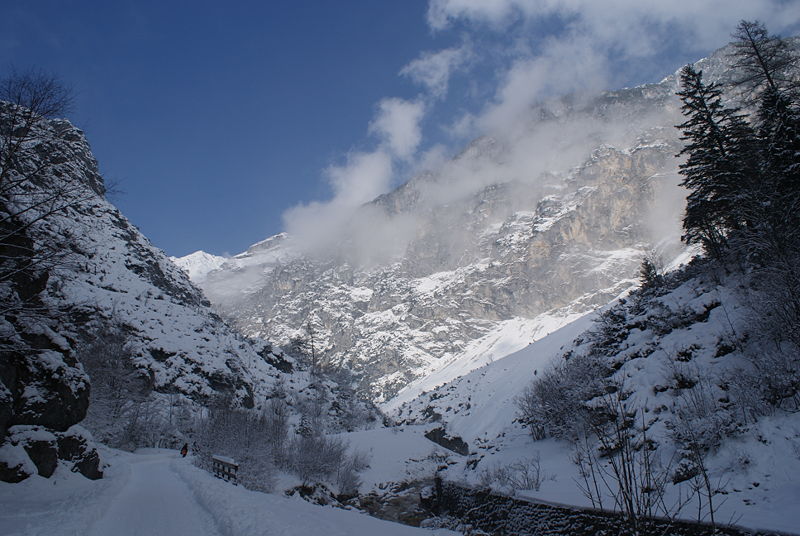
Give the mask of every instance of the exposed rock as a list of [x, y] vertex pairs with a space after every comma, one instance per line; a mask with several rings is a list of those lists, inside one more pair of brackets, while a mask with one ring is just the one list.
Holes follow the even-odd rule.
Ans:
[[92, 443], [91, 436], [86, 430], [79, 426], [74, 426], [67, 431], [57, 436], [58, 448], [58, 458], [73, 462], [73, 471], [79, 472], [84, 476], [91, 479], [97, 479], [102, 478], [103, 474], [100, 468], [101, 461], [97, 450]]
[[0, 481], [12, 483], [20, 482], [36, 473], [37, 469], [33, 462], [30, 459], [22, 446], [16, 445], [6, 442], [0, 446]]
[[41, 426], [13, 426], [9, 431], [9, 438], [12, 445], [23, 447], [30, 460], [35, 464], [39, 475], [48, 478], [53, 474], [57, 466], [58, 460], [58, 448], [56, 436]]
[[13, 406], [13, 416], [8, 422], [12, 425], [40, 425], [58, 431], [64, 431], [84, 418], [88, 407], [89, 399], [88, 379], [83, 370], [79, 368], [76, 361], [67, 354], [54, 350], [43, 350], [39, 352], [26, 355], [16, 354], [7, 362], [6, 367], [13, 368], [12, 374], [14, 381], [11, 386], [12, 392], [17, 394]]
[[445, 428], [441, 427], [437, 427], [425, 433], [426, 438], [443, 447], [463, 456], [469, 456], [469, 445], [461, 438], [457, 436], [449, 436], [446, 432]]

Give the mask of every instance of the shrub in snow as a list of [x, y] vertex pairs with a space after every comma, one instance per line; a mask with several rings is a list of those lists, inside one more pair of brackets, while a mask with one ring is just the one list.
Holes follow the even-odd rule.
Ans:
[[356, 494], [359, 484], [358, 473], [367, 467], [364, 454], [348, 454], [348, 445], [343, 441], [325, 436], [307, 421], [306, 433], [296, 433], [289, 437], [289, 411], [284, 399], [275, 398], [270, 400], [262, 412], [233, 408], [223, 402], [210, 409], [207, 415], [198, 422], [195, 444], [196, 462], [208, 470], [212, 453], [232, 457], [239, 465], [239, 480], [248, 488], [271, 492], [278, 470], [296, 475], [305, 486], [325, 482], [335, 485], [341, 494]]
[[80, 360], [91, 379], [92, 386], [89, 407], [84, 424], [93, 430], [98, 439], [112, 447], [131, 450], [141, 447], [160, 447], [173, 448], [185, 441], [185, 436], [191, 429], [191, 407], [193, 403], [183, 395], [176, 393], [166, 394], [153, 392], [149, 378], [134, 366], [129, 331], [125, 326], [105, 324], [89, 332], [77, 352]]
[[609, 368], [599, 356], [593, 355], [578, 355], [562, 361], [538, 375], [522, 394], [517, 401], [521, 421], [528, 426], [532, 437], [538, 440], [547, 437], [570, 439], [577, 437], [585, 425], [584, 421], [589, 418], [589, 408], [585, 405], [586, 401], [605, 392], [606, 378], [610, 372]]
[[[197, 423], [197, 430], [194, 445], [196, 463], [210, 471], [211, 456], [215, 454], [231, 457], [239, 464], [238, 478], [248, 488], [264, 491], [271, 491], [274, 481], [275, 467], [282, 452], [273, 450], [274, 446], [285, 443], [286, 429], [273, 421], [279, 418], [274, 412], [257, 413], [230, 407], [223, 401], [219, 401], [215, 406], [208, 410], [208, 415]], [[282, 434], [284, 438], [276, 438], [270, 434]]]
[[506, 465], [499, 465], [485, 470], [481, 473], [480, 482], [481, 486], [486, 487], [498, 488], [502, 491], [509, 490], [513, 493], [519, 490], [530, 490], [539, 491], [542, 483], [547, 477], [541, 467], [541, 461], [538, 451], [534, 456]]

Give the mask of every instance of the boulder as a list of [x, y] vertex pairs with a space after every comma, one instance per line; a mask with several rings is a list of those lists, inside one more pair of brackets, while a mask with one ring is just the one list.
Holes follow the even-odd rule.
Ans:
[[41, 477], [49, 478], [55, 471], [58, 461], [58, 452], [57, 439], [55, 435], [44, 428], [39, 426], [14, 426], [9, 429], [9, 439], [12, 445], [21, 446], [35, 466], [38, 473]]
[[91, 435], [83, 428], [76, 425], [65, 432], [57, 434], [58, 452], [58, 458], [64, 460], [73, 462], [72, 471], [80, 473], [87, 478], [95, 480], [103, 477], [102, 471], [100, 470], [101, 462], [99, 454], [93, 445]]
[[425, 433], [425, 437], [431, 441], [445, 448], [463, 456], [469, 455], [469, 446], [463, 439], [457, 436], [449, 436], [443, 427], [437, 427]]
[[0, 481], [15, 483], [22, 481], [36, 473], [37, 469], [35, 465], [28, 456], [24, 448], [18, 445], [13, 445], [8, 441], [0, 447]]

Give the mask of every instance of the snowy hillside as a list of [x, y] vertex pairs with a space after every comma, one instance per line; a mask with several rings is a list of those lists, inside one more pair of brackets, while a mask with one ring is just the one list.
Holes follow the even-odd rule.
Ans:
[[[784, 379], [767, 372], [783, 366], [780, 354], [772, 354], [748, 303], [754, 298], [738, 285], [735, 277], [717, 283], [706, 273], [688, 267], [657, 293], [636, 294], [597, 313], [586, 316], [521, 350], [420, 396], [396, 409], [397, 422], [443, 429], [449, 437], [461, 437], [469, 446], [469, 456], [449, 455], [458, 462], [447, 469], [447, 479], [474, 485], [490, 483], [505, 492], [515, 492], [496, 477], [497, 470], [537, 458], [543, 475], [539, 491], [524, 491], [530, 496], [559, 503], [592, 505], [578, 487], [582, 480], [574, 457], [579, 450], [569, 435], [582, 421], [582, 408], [603, 407], [605, 386], [614, 385], [623, 393], [626, 411], [645, 419], [648, 439], [656, 446], [656, 456], [670, 476], [665, 491], [671, 505], [688, 492], [692, 483], [682, 437], [690, 430], [709, 445], [703, 459], [718, 490], [714, 498], [715, 519], [755, 528], [794, 531], [800, 524], [796, 509], [789, 506], [800, 497], [800, 489], [792, 476], [800, 472], [800, 423], [795, 412], [762, 406], [759, 400]], [[539, 419], [524, 415], [520, 405], [534, 379], [560, 378], [553, 401], [557, 409], [543, 407]], [[681, 510], [681, 518], [708, 517], [708, 505], [702, 497], [700, 513], [696, 503]], [[587, 377], [580, 371], [587, 359], [597, 363]], [[544, 426], [539, 441], [531, 437], [532, 427]]]
[[[260, 409], [279, 392], [286, 405], [288, 424], [298, 426], [303, 409], [314, 397], [316, 411], [327, 416], [319, 429], [336, 431], [372, 425], [378, 419], [374, 407], [354, 397], [349, 386], [314, 377], [306, 367], [263, 341], [253, 343], [226, 324], [186, 274], [145, 238], [104, 196], [103, 181], [84, 134], [65, 120], [35, 119], [25, 150], [18, 155], [14, 187], [3, 189], [2, 209], [14, 215], [2, 221], [19, 221], [19, 227], [3, 237], [2, 250], [16, 252], [3, 258], [1, 287], [5, 313], [0, 322], [0, 347], [5, 355], [0, 365], [0, 478], [15, 482], [36, 473], [49, 477], [57, 457], [71, 459], [84, 474], [95, 478], [103, 473], [89, 433], [76, 424], [82, 421], [100, 441], [127, 448], [145, 445], [169, 445], [185, 441], [202, 406], [213, 403]], [[0, 126], [14, 121], [14, 108], [0, 102]], [[209, 268], [214, 259], [196, 254], [193, 270]], [[19, 170], [33, 169], [35, 174], [28, 178]], [[358, 426], [344, 421], [359, 418]], [[13, 244], [7, 238], [20, 235]]]
[[[272, 383], [276, 374], [244, 339], [221, 321], [202, 294], [162, 251], [155, 247], [103, 196], [86, 188], [71, 193], [75, 200], [56, 215], [34, 225], [31, 231], [33, 238], [43, 244], [56, 244], [71, 250], [68, 260], [53, 267], [49, 275], [47, 298], [55, 307], [66, 307], [66, 315], [60, 332], [75, 341], [83, 340], [102, 325], [114, 325], [129, 334], [129, 344], [137, 367], [148, 375], [155, 390], [169, 389], [194, 397], [207, 397], [218, 392], [230, 392], [252, 406], [254, 393]], [[82, 133], [65, 121], [42, 127], [64, 129], [61, 135], [74, 155], [61, 172], [79, 178], [88, 176], [100, 181], [96, 162]]]

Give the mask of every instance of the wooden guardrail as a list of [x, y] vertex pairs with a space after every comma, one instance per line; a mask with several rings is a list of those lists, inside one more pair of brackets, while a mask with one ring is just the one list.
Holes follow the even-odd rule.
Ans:
[[233, 459], [225, 456], [217, 455], [212, 455], [212, 471], [215, 476], [224, 480], [231, 482], [235, 485], [237, 484], [237, 474], [239, 466]]

